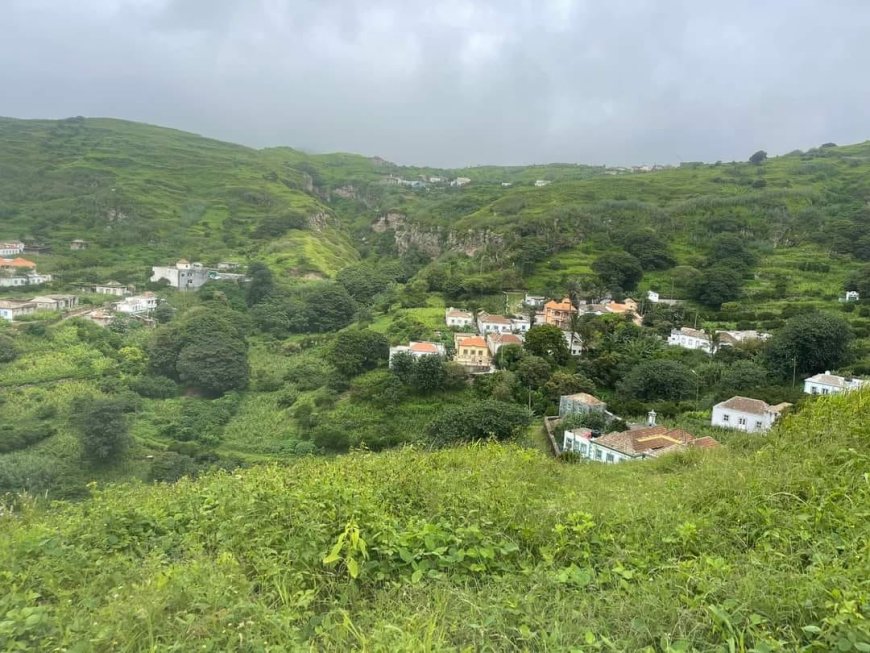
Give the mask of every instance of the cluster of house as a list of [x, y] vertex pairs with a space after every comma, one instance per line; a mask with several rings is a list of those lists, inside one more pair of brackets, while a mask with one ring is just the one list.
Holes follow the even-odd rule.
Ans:
[[[566, 430], [563, 436], [561, 451], [574, 453], [589, 460], [606, 463], [616, 463], [633, 460], [653, 458], [689, 448], [710, 448], [719, 446], [718, 441], [709, 436], [698, 438], [683, 430], [656, 425], [656, 411], [649, 411], [646, 425], [631, 425], [627, 430], [602, 434], [583, 427]], [[607, 408], [603, 401], [587, 393], [561, 396], [559, 418], [563, 419], [569, 416], [593, 412], [609, 418], [615, 417]]]
[[0, 299], [0, 318], [11, 321], [26, 315], [32, 314], [38, 311], [62, 311], [74, 308], [79, 303], [76, 295], [61, 294], [57, 295], [36, 296], [28, 300], [22, 300]]
[[[599, 434], [587, 428], [566, 429], [563, 436], [562, 452], [572, 452], [591, 460], [610, 463], [655, 457], [688, 448], [706, 448], [718, 446], [718, 442], [710, 436], [698, 438], [682, 430], [656, 425], [656, 412], [649, 411], [647, 425], [633, 425], [627, 431]], [[767, 432], [793, 404], [785, 402], [773, 405], [755, 398], [735, 396], [714, 406], [711, 417], [711, 426], [751, 433]], [[804, 383], [804, 393], [811, 395], [828, 395], [846, 392], [870, 385], [870, 380], [838, 376], [827, 372], [807, 378]], [[608, 418], [614, 418], [603, 401], [587, 393], [579, 393], [560, 397], [559, 420], [572, 415], [596, 412]]]
[[687, 349], [698, 350], [713, 354], [720, 346], [734, 346], [738, 344], [754, 341], [764, 341], [770, 338], [772, 334], [751, 330], [716, 330], [712, 339], [710, 333], [690, 327], [683, 327], [679, 329], [673, 329], [667, 341], [669, 345], [682, 347]]
[[446, 184], [452, 187], [461, 187], [470, 184], [472, 179], [465, 177], [459, 177], [449, 180], [445, 177], [437, 176], [422, 177], [419, 179], [409, 180], [392, 175], [388, 175], [385, 182], [415, 189], [421, 189], [425, 188], [429, 185], [442, 185]]
[[227, 271], [239, 266], [229, 263], [223, 263], [214, 268], [205, 267], [202, 263], [190, 262], [185, 259], [180, 259], [175, 265], [167, 266], [153, 266], [150, 281], [154, 283], [164, 282], [174, 289], [181, 291], [191, 291], [196, 290], [210, 280], [239, 280], [245, 277], [241, 274]]
[[[506, 345], [522, 345], [523, 338], [522, 334], [491, 332], [481, 335], [460, 332], [454, 334], [454, 347], [453, 362], [460, 364], [469, 374], [486, 374], [494, 371], [493, 360], [500, 348]], [[440, 343], [425, 341], [413, 341], [406, 345], [395, 346], [390, 348], [390, 364], [395, 355], [401, 353], [407, 353], [415, 357], [435, 355], [447, 358], [447, 352], [445, 346]]]
[[[17, 256], [10, 258], [3, 256], [0, 260], [0, 287], [17, 287], [49, 283], [52, 279], [51, 275], [38, 273], [34, 262]], [[11, 251], [16, 250], [18, 245], [24, 246], [20, 243], [3, 243], [4, 251]]]

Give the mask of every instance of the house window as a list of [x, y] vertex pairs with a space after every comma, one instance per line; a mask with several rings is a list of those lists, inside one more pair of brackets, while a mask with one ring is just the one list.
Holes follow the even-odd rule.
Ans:
[[587, 446], [585, 443], [581, 443], [579, 449], [582, 454], [586, 454], [587, 450]]
[[722, 417], [722, 421], [725, 422], [729, 422], [730, 420], [730, 416], [727, 414], [723, 414]]
[[758, 428], [762, 428], [763, 426], [763, 425], [762, 421], [756, 421], [755, 423], [755, 427]]
[[822, 394], [826, 395], [830, 393], [830, 390], [827, 388], [823, 388], [822, 390]]
[[818, 394], [818, 389], [816, 386], [812, 386], [811, 389], [811, 394], [815, 395]]
[[595, 452], [595, 459], [600, 461], [602, 458], [602, 452], [600, 449], [596, 449]]
[[741, 417], [739, 418], [738, 419], [738, 424], [741, 425], [745, 425], [746, 423], [746, 419]]
[[606, 456], [606, 462], [609, 463], [613, 463], [614, 461], [614, 455], [608, 453]]

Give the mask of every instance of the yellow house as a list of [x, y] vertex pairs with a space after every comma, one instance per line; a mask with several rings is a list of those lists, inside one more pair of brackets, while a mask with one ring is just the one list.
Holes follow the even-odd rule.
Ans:
[[484, 338], [477, 336], [473, 336], [458, 341], [454, 357], [454, 361], [472, 371], [481, 371], [481, 368], [489, 369], [491, 365], [491, 360], [488, 347]]

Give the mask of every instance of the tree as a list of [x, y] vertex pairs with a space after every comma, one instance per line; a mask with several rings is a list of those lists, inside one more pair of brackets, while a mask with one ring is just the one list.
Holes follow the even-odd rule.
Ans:
[[71, 420], [78, 433], [84, 458], [94, 465], [105, 465], [118, 461], [125, 453], [130, 443], [128, 432], [128, 421], [125, 413], [130, 408], [127, 402], [109, 398], [88, 398], [79, 399], [73, 402]]
[[784, 379], [797, 375], [813, 374], [827, 370], [833, 370], [849, 362], [852, 357], [852, 343], [854, 336], [847, 321], [837, 315], [819, 312], [798, 315], [788, 320], [783, 328], [768, 341], [765, 352], [765, 361], [768, 368], [772, 373]]
[[415, 359], [413, 372], [411, 376], [411, 386], [413, 390], [421, 394], [430, 394], [444, 389], [447, 379], [443, 358], [438, 355], [425, 355]]
[[18, 358], [19, 352], [14, 340], [8, 336], [0, 334], [0, 363], [10, 362]]
[[711, 242], [707, 262], [710, 267], [718, 265], [738, 266], [742, 269], [747, 269], [755, 264], [755, 255], [745, 246], [743, 238], [733, 233], [724, 233], [716, 236]]
[[393, 279], [367, 262], [348, 266], [339, 271], [335, 280], [344, 287], [352, 298], [362, 304], [369, 304], [374, 296], [386, 289]]
[[643, 277], [643, 269], [639, 260], [634, 256], [624, 251], [615, 251], [602, 254], [592, 264], [592, 269], [609, 288], [617, 287], [627, 290], [634, 290], [638, 283]]
[[222, 305], [212, 304], [193, 308], [171, 322], [156, 329], [147, 348], [150, 368], [155, 373], [199, 388], [209, 394], [220, 394], [232, 389], [243, 389], [247, 384], [249, 373], [247, 357], [247, 343], [244, 330], [244, 316]]
[[302, 295], [305, 306], [304, 311], [306, 322], [307, 330], [313, 332], [324, 332], [338, 330], [348, 325], [353, 321], [357, 307], [355, 302], [342, 285], [330, 282], [324, 282], [306, 287]]
[[664, 240], [659, 237], [654, 230], [647, 228], [628, 232], [622, 238], [622, 244], [624, 249], [640, 261], [643, 270], [667, 269], [673, 267], [676, 262]]
[[390, 360], [390, 368], [393, 374], [403, 383], [407, 385], [411, 385], [416, 361], [415, 357], [407, 351], [401, 351], [394, 354]]
[[380, 363], [387, 361], [389, 354], [389, 343], [385, 335], [366, 329], [351, 329], [339, 333], [333, 341], [327, 352], [326, 358], [339, 372], [349, 377], [356, 376], [367, 370], [375, 369]]
[[518, 364], [527, 354], [521, 345], [513, 344], [500, 346], [494, 359], [496, 366], [500, 369], [511, 370], [515, 370]]
[[743, 394], [768, 384], [768, 371], [762, 366], [747, 360], [738, 360], [724, 369], [718, 383], [718, 389], [722, 397], [726, 398], [734, 395]]
[[262, 262], [256, 261], [251, 264], [248, 269], [248, 275], [250, 279], [247, 287], [245, 299], [247, 306], [253, 306], [262, 303], [271, 296], [274, 290], [274, 281], [272, 273], [269, 267]]
[[212, 396], [218, 396], [231, 390], [241, 390], [247, 386], [250, 372], [247, 359], [247, 345], [242, 341], [234, 340], [226, 335], [186, 346], [180, 353], [176, 365], [179, 380], [183, 383], [197, 388]]
[[524, 408], [516, 404], [492, 400], [486, 400], [474, 404], [445, 408], [427, 426], [427, 433], [434, 444], [441, 445], [458, 442], [478, 440], [493, 437], [499, 440], [515, 437], [527, 427], [531, 419], [530, 413]]
[[574, 374], [561, 370], [557, 370], [544, 385], [544, 391], [551, 400], [558, 401], [559, 397], [580, 392], [595, 393], [595, 385], [589, 378], [581, 374]]
[[522, 359], [518, 364], [516, 368], [516, 374], [520, 381], [526, 388], [539, 389], [549, 380], [551, 373], [551, 369], [549, 364], [546, 359], [538, 356], [531, 355]]
[[175, 314], [175, 309], [169, 304], [165, 302], [161, 302], [152, 312], [152, 316], [157, 323], [162, 324], [170, 322], [173, 318]]
[[650, 360], [639, 364], [632, 369], [619, 385], [618, 389], [624, 397], [641, 401], [664, 400], [680, 400], [688, 398], [695, 394], [697, 389], [697, 381], [690, 369], [681, 363], [670, 360]]
[[767, 159], [767, 153], [763, 150], [759, 150], [750, 156], [749, 161], [750, 162], [756, 165], [759, 165]]
[[844, 290], [849, 291], [857, 291], [863, 300], [870, 300], [870, 265], [865, 265], [860, 269], [853, 272], [847, 279], [844, 285]]
[[739, 298], [742, 292], [742, 275], [733, 268], [725, 265], [719, 265], [707, 269], [698, 274], [690, 288], [690, 296], [699, 303], [717, 310], [724, 302], [732, 301]]
[[554, 325], [545, 324], [530, 328], [526, 335], [524, 345], [525, 350], [534, 356], [544, 358], [555, 364], [565, 364], [571, 357], [562, 331]]

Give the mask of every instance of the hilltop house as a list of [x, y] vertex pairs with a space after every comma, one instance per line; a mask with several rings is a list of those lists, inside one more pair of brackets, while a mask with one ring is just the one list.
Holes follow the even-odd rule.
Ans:
[[526, 294], [522, 302], [524, 306], [537, 309], [542, 309], [545, 303], [546, 299], [544, 296], [538, 296]]
[[36, 305], [37, 310], [61, 311], [73, 308], [78, 305], [78, 297], [74, 295], [51, 295], [34, 297], [31, 302]]
[[52, 281], [51, 275], [38, 274], [36, 270], [36, 264], [26, 259], [17, 257], [15, 258], [0, 258], [0, 287], [17, 287], [31, 285], [38, 285]]
[[0, 257], [16, 256], [24, 252], [25, 248], [24, 243], [19, 241], [13, 241], [11, 242], [4, 242], [0, 243]]
[[449, 185], [453, 187], [462, 187], [470, 183], [471, 183], [471, 179], [466, 177], [458, 177], [449, 182]]
[[150, 281], [156, 283], [165, 280], [172, 287], [181, 291], [190, 291], [198, 289], [209, 280], [209, 271], [199, 263], [192, 263], [182, 258], [173, 266], [153, 266]]
[[510, 318], [511, 325], [511, 329], [514, 333], [518, 333], [525, 334], [531, 328], [532, 324], [529, 318], [521, 316], [522, 317], [514, 317]]
[[454, 361], [465, 368], [467, 372], [474, 374], [479, 373], [486, 373], [492, 371], [491, 364], [491, 359], [488, 346], [483, 337], [477, 336], [473, 336], [458, 340], [454, 357]]
[[850, 290], [845, 292], [845, 295], [842, 301], [849, 302], [856, 302], [860, 300], [860, 293], [855, 290]]
[[115, 310], [119, 312], [131, 315], [140, 315], [149, 313], [157, 307], [159, 301], [156, 295], [152, 292], [146, 292], [141, 295], [128, 297], [115, 304]]
[[772, 406], [760, 400], [740, 396], [736, 396], [713, 406], [711, 422], [713, 426], [735, 429], [751, 433], [767, 431], [787, 408], [791, 407], [791, 403], [782, 403]]
[[74, 251], [83, 250], [87, 249], [89, 242], [81, 239], [75, 239], [70, 242], [69, 248]]
[[500, 315], [494, 315], [483, 312], [478, 315], [477, 321], [478, 331], [482, 336], [488, 333], [507, 333], [511, 332], [513, 327], [511, 319], [505, 317]]
[[570, 328], [570, 322], [571, 316], [575, 311], [570, 299], [566, 297], [560, 302], [553, 300], [548, 301], [544, 306], [544, 322], [564, 330]]
[[824, 373], [815, 375], [804, 380], [804, 393], [812, 395], [822, 395], [837, 394], [858, 389], [866, 385], [870, 385], [870, 380], [833, 375], [830, 371], [825, 371]]
[[36, 263], [20, 257], [14, 258], [0, 258], [0, 268], [7, 270], [16, 270], [23, 269], [36, 270]]
[[583, 345], [580, 336], [576, 332], [572, 334], [570, 331], [564, 331], [563, 334], [567, 346], [572, 356], [580, 356], [583, 351]]
[[474, 320], [474, 315], [470, 312], [451, 307], [446, 309], [445, 316], [446, 323], [448, 327], [467, 327], [472, 325]]
[[101, 294], [117, 296], [124, 296], [132, 293], [130, 287], [122, 285], [115, 281], [111, 281], [105, 284], [99, 284], [92, 286], [93, 292], [97, 294]]
[[631, 429], [627, 431], [611, 433], [594, 439], [589, 429], [579, 429], [565, 431], [562, 451], [570, 451], [590, 460], [614, 464], [621, 462], [639, 459], [653, 458], [682, 450], [689, 447], [700, 448], [713, 448], [720, 444], [712, 437], [696, 438], [687, 432], [679, 429], [673, 429], [663, 426], [654, 426], [643, 428]]
[[446, 351], [444, 344], [426, 341], [412, 341], [406, 346], [402, 345], [390, 347], [389, 352], [389, 363], [392, 367], [393, 358], [396, 354], [403, 353], [407, 353], [416, 358], [431, 355], [435, 355], [445, 357]]
[[560, 397], [559, 408], [559, 417], [564, 418], [573, 415], [578, 415], [590, 412], [598, 412], [604, 414], [607, 412], [606, 407], [606, 403], [591, 394], [585, 393], [578, 393], [570, 395], [564, 395]]
[[660, 301], [660, 297], [659, 293], [652, 290], [647, 291], [647, 300], [652, 303], [657, 303]]
[[552, 182], [548, 180], [539, 179], [534, 182], [534, 186], [537, 187], [543, 187], [548, 185]]
[[[679, 329], [673, 329], [668, 339], [668, 345], [678, 346], [688, 349], [700, 350], [711, 353], [711, 343], [709, 334], [700, 330], [688, 327], [683, 327]], [[717, 330], [718, 342], [718, 347], [727, 346], [732, 346], [742, 343], [758, 340], [764, 341], [771, 337], [771, 334], [752, 330]]]
[[506, 345], [515, 345], [522, 346], [524, 341], [521, 335], [510, 333], [489, 333], [486, 337], [486, 341], [489, 350], [492, 356], [495, 357], [500, 348]]
[[109, 326], [114, 320], [114, 315], [109, 311], [102, 309], [95, 309], [88, 312], [81, 316], [83, 318], [91, 321], [100, 326], [105, 327]]
[[37, 310], [37, 306], [33, 302], [9, 300], [0, 300], [0, 318], [11, 321], [23, 315], [31, 314]]

